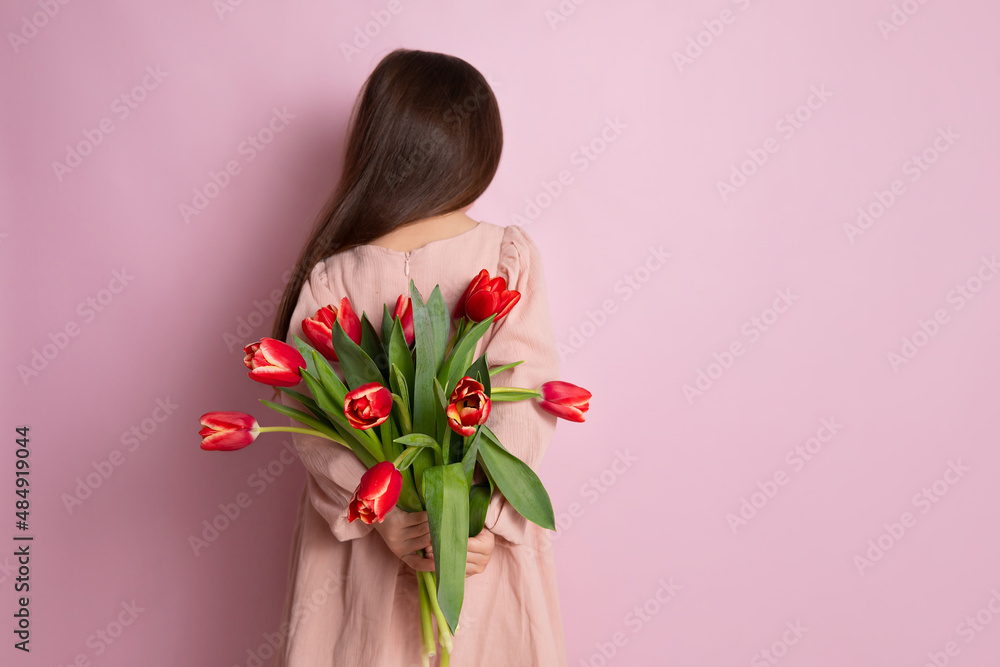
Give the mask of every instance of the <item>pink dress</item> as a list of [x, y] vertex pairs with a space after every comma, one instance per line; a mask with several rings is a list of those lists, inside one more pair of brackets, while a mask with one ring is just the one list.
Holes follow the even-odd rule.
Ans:
[[[361, 521], [347, 522], [347, 505], [366, 468], [348, 448], [316, 436], [294, 434], [294, 443], [308, 474], [297, 517], [280, 635], [283, 639], [273, 667], [420, 667], [418, 592], [415, 572], [388, 549], [378, 532]], [[494, 385], [532, 387], [559, 377], [559, 359], [550, 319], [543, 269], [538, 249], [520, 227], [483, 223], [457, 236], [435, 241], [406, 253], [372, 245], [356, 247], [329, 257], [314, 267], [293, 311], [287, 343], [295, 333], [302, 339], [301, 321], [347, 295], [358, 314], [365, 313], [380, 332], [384, 303], [392, 309], [399, 294], [407, 294], [411, 277], [425, 301], [437, 283], [447, 304], [452, 308], [470, 281], [483, 268], [506, 279], [508, 286], [523, 295], [510, 313], [488, 331], [477, 347], [476, 356], [485, 350], [491, 366], [522, 360], [527, 362], [493, 377]], [[485, 526], [496, 534], [494, 551], [485, 572], [466, 578], [464, 602], [451, 660], [452, 667], [565, 667], [567, 663], [549, 531], [524, 519], [497, 491], [490, 504]], [[495, 403], [487, 423], [508, 450], [536, 470], [553, 435], [557, 419], [530, 401]], [[282, 394], [282, 402], [300, 408], [297, 402]]]

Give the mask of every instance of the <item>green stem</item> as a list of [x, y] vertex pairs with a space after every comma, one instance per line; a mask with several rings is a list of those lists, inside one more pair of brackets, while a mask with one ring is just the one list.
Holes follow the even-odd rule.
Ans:
[[445, 351], [444, 358], [447, 359], [454, 345], [461, 337], [464, 332], [464, 329], [468, 318], [463, 316], [458, 322], [455, 333], [448, 343]]
[[492, 386], [490, 392], [490, 399], [493, 401], [517, 401], [526, 400], [532, 398], [542, 398], [542, 393], [536, 390], [516, 387]]
[[437, 447], [433, 448], [436, 462], [437, 465], [445, 465], [446, 450], [444, 449], [447, 445], [447, 439], [450, 438], [450, 429], [445, 434], [445, 443], [440, 443]]
[[350, 447], [344, 440], [332, 437], [326, 434], [316, 430], [296, 427], [259, 427], [259, 433], [272, 432], [286, 432], [299, 433], [318, 436], [338, 443]]
[[453, 648], [452, 637], [448, 623], [439, 605], [437, 598], [436, 587], [433, 572], [426, 571], [422, 571], [418, 573], [423, 577], [425, 584], [431, 608], [437, 621], [438, 639], [442, 649], [441, 658], [443, 665]]
[[412, 432], [412, 424], [408, 408], [401, 396], [397, 394], [393, 393], [392, 396], [394, 404], [398, 407], [397, 413], [396, 413], [400, 420], [402, 435], [408, 434]]
[[426, 588], [422, 577], [417, 577], [420, 606], [420, 613], [422, 644], [422, 664], [429, 664], [429, 657], [436, 655], [436, 646], [433, 633], [430, 605]]
[[356, 429], [354, 430], [364, 434], [364, 437], [368, 439], [372, 446], [368, 448], [372, 455], [380, 461], [385, 461], [385, 454], [382, 448], [379, 438], [373, 433], [374, 428], [370, 428], [368, 429]]

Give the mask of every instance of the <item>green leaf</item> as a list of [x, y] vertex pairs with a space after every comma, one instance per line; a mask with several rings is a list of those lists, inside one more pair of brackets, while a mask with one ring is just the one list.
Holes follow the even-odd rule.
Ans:
[[311, 361], [311, 352], [316, 351], [313, 347], [296, 334], [293, 334], [293, 341], [296, 347], [307, 363], [307, 368], [306, 370], [315, 376], [317, 373], [315, 366]]
[[444, 390], [437, 378], [433, 378], [434, 393], [438, 404], [443, 412], [445, 411], [448, 405], [448, 399], [444, 392]]
[[424, 447], [439, 448], [439, 443], [429, 436], [421, 433], [412, 433], [410, 434], [401, 436], [394, 439], [395, 442], [411, 447], [424, 448]]
[[317, 418], [326, 419], [325, 415], [313, 398], [313, 397], [298, 392], [286, 387], [279, 387], [280, 390], [287, 395], [296, 400], [304, 406]]
[[394, 401], [397, 396], [402, 402], [404, 406], [400, 406], [401, 411], [405, 407], [407, 419], [410, 423], [409, 430], [413, 430], [412, 426], [413, 412], [413, 404], [409, 394], [408, 385], [403, 375], [394, 364], [391, 368], [390, 383], [394, 396]]
[[343, 400], [337, 401], [332, 397], [329, 390], [321, 381], [306, 370], [302, 372], [302, 376], [321, 409], [355, 453], [369, 468], [379, 461], [368, 435], [364, 432], [354, 429], [347, 420], [343, 412]]
[[414, 374], [415, 370], [414, 365], [413, 354], [406, 342], [402, 327], [397, 319], [391, 328], [388, 340], [388, 355], [390, 364], [397, 367], [405, 380], [408, 387], [412, 387], [414, 382]]
[[342, 413], [347, 392], [347, 388], [332, 368], [329, 362], [318, 351], [312, 350], [311, 355], [312, 363], [318, 372], [314, 374], [323, 384], [327, 390], [331, 398], [339, 408], [338, 412]]
[[426, 504], [437, 578], [437, 596], [440, 607], [452, 632], [456, 631], [463, 602], [468, 545], [469, 513], [469, 491], [461, 464], [428, 467], [423, 473], [423, 493]]
[[344, 421], [343, 424], [335, 422], [334, 426], [343, 439], [349, 444], [352, 450], [366, 468], [370, 468], [377, 464], [381, 459], [371, 453], [366, 442], [359, 437], [359, 432]]
[[376, 427], [378, 430], [383, 454], [385, 460], [392, 461], [402, 452], [402, 446], [394, 443], [394, 439], [397, 435], [394, 431], [395, 421], [391, 417]]
[[381, 324], [381, 330], [382, 334], [381, 338], [384, 343], [390, 340], [390, 334], [393, 323], [392, 314], [389, 309], [387, 304], [383, 304], [383, 316]]
[[305, 369], [301, 374], [317, 404], [330, 420], [336, 422], [338, 417], [344, 418], [343, 411], [343, 401], [336, 401], [331, 394], [327, 387], [312, 373]]
[[493, 367], [489, 369], [489, 375], [493, 376], [523, 363], [524, 363], [524, 359], [513, 363]]
[[[410, 385], [413, 397], [412, 431], [428, 434], [435, 434], [438, 424], [433, 385], [433, 379], [438, 371], [434, 356], [434, 330], [427, 308], [412, 279], [410, 283], [410, 295], [414, 324], [416, 360], [413, 383]], [[413, 463], [412, 468], [417, 489], [422, 488], [422, 475], [424, 470], [434, 462], [433, 453], [428, 450], [421, 453]]]
[[492, 486], [489, 484], [477, 484], [470, 487], [469, 502], [469, 537], [475, 537], [483, 530], [489, 505], [492, 495]]
[[476, 346], [478, 342], [492, 323], [495, 316], [491, 315], [486, 319], [472, 326], [469, 330], [455, 345], [437, 375], [448, 396], [451, 393], [464, 372], [472, 363]]
[[363, 312], [361, 318], [362, 331], [361, 347], [378, 368], [382, 376], [382, 384], [388, 384], [388, 375], [389, 369], [388, 356], [380, 339], [374, 327]]
[[333, 331], [333, 345], [336, 352], [348, 386], [353, 390], [362, 385], [372, 382], [384, 383], [384, 379], [378, 367], [365, 351], [348, 336], [339, 321], [334, 324]]
[[415, 285], [411, 279], [411, 299], [414, 321], [416, 361], [414, 382], [412, 386], [414, 402], [414, 410], [413, 421], [414, 431], [426, 433], [430, 433], [435, 425], [434, 412], [434, 400], [432, 380], [435, 376], [437, 370], [434, 360], [434, 332], [427, 309]]
[[514, 509], [527, 519], [544, 528], [555, 530], [554, 515], [550, 499], [541, 481], [536, 474], [529, 466], [505, 449], [496, 436], [488, 427], [482, 426], [483, 435], [479, 445], [479, 458], [487, 472], [491, 475], [497, 487]]
[[468, 482], [471, 486], [472, 479], [477, 458], [482, 431], [482, 425], [476, 431], [464, 453], [461, 460], [465, 474]]
[[484, 385], [484, 392], [488, 397], [491, 396], [491, 381], [485, 352], [466, 370], [465, 375], [471, 377]]
[[401, 471], [405, 470], [411, 466], [413, 462], [422, 451], [421, 447], [407, 447], [403, 456], [396, 468]]
[[434, 352], [435, 366], [441, 366], [448, 340], [451, 323], [450, 314], [442, 296], [439, 285], [435, 285], [426, 303], [427, 310], [434, 333]]

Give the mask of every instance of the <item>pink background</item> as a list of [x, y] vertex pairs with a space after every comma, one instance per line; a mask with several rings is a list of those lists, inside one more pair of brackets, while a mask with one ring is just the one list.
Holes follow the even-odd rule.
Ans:
[[[586, 425], [561, 423], [540, 472], [561, 522], [554, 544], [570, 665], [995, 665], [1000, 654], [1000, 452], [997, 445], [1000, 312], [998, 170], [998, 5], [988, 2], [591, 2], [473, 3], [451, 2], [235, 2], [221, 15], [211, 2], [48, 2], [4, 2], [2, 216], [4, 446], [0, 610], [13, 627], [14, 426], [31, 427], [32, 652], [16, 652], [8, 629], [1, 652], [3, 664], [70, 665], [81, 654], [94, 665], [249, 666], [278, 626], [293, 524], [304, 474], [273, 435], [234, 455], [200, 452], [197, 417], [216, 408], [257, 411], [269, 392], [246, 379], [239, 348], [270, 331], [270, 303], [337, 176], [349, 105], [376, 61], [397, 46], [452, 53], [469, 61], [491, 80], [504, 118], [505, 148], [496, 181], [469, 214], [499, 224], [521, 223], [544, 252], [556, 336], [564, 347], [563, 378], [594, 391]], [[188, 541], [242, 492], [253, 502], [198, 554]], [[240, 170], [187, 222], [180, 210], [232, 159]], [[254, 156], [240, 144], [269, 125], [275, 108], [292, 115]], [[109, 646], [96, 639], [133, 601], [141, 611]], [[81, 142], [87, 155], [65, 174], [52, 167]], [[98, 469], [90, 495], [68, 509], [65, 500]], [[368, 25], [369, 43], [348, 58], [341, 49]], [[856, 229], [859, 206], [874, 216]]]

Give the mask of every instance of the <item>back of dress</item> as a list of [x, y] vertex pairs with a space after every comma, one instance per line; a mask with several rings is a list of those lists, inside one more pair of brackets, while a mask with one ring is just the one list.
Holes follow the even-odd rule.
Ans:
[[[294, 445], [308, 474], [299, 509], [290, 560], [287, 592], [275, 667], [312, 667], [342, 665], [402, 667], [420, 666], [420, 638], [416, 573], [391, 552], [371, 525], [347, 520], [347, 505], [366, 469], [349, 449], [315, 436], [293, 434]], [[525, 363], [492, 377], [494, 385], [534, 388], [559, 376], [559, 360], [549, 312], [544, 274], [539, 250], [520, 227], [482, 223], [458, 236], [434, 241], [407, 253], [371, 245], [359, 246], [327, 258], [313, 268], [293, 311], [286, 343], [302, 337], [302, 320], [347, 296], [358, 315], [364, 312], [379, 331], [385, 303], [392, 309], [399, 294], [408, 295], [411, 278], [425, 300], [437, 284], [451, 311], [473, 277], [483, 268], [506, 279], [508, 288], [521, 292], [521, 299], [505, 317], [491, 327], [477, 346], [476, 355], [485, 351], [491, 367], [525, 359]], [[485, 572], [467, 578], [465, 597], [451, 660], [452, 667], [565, 666], [566, 659], [550, 537], [547, 531], [524, 519], [496, 491], [486, 518], [486, 527], [497, 535], [493, 554]], [[508, 450], [536, 470], [555, 430], [556, 418], [531, 401], [494, 403], [487, 423]], [[301, 409], [297, 402], [282, 394], [283, 403]]]

